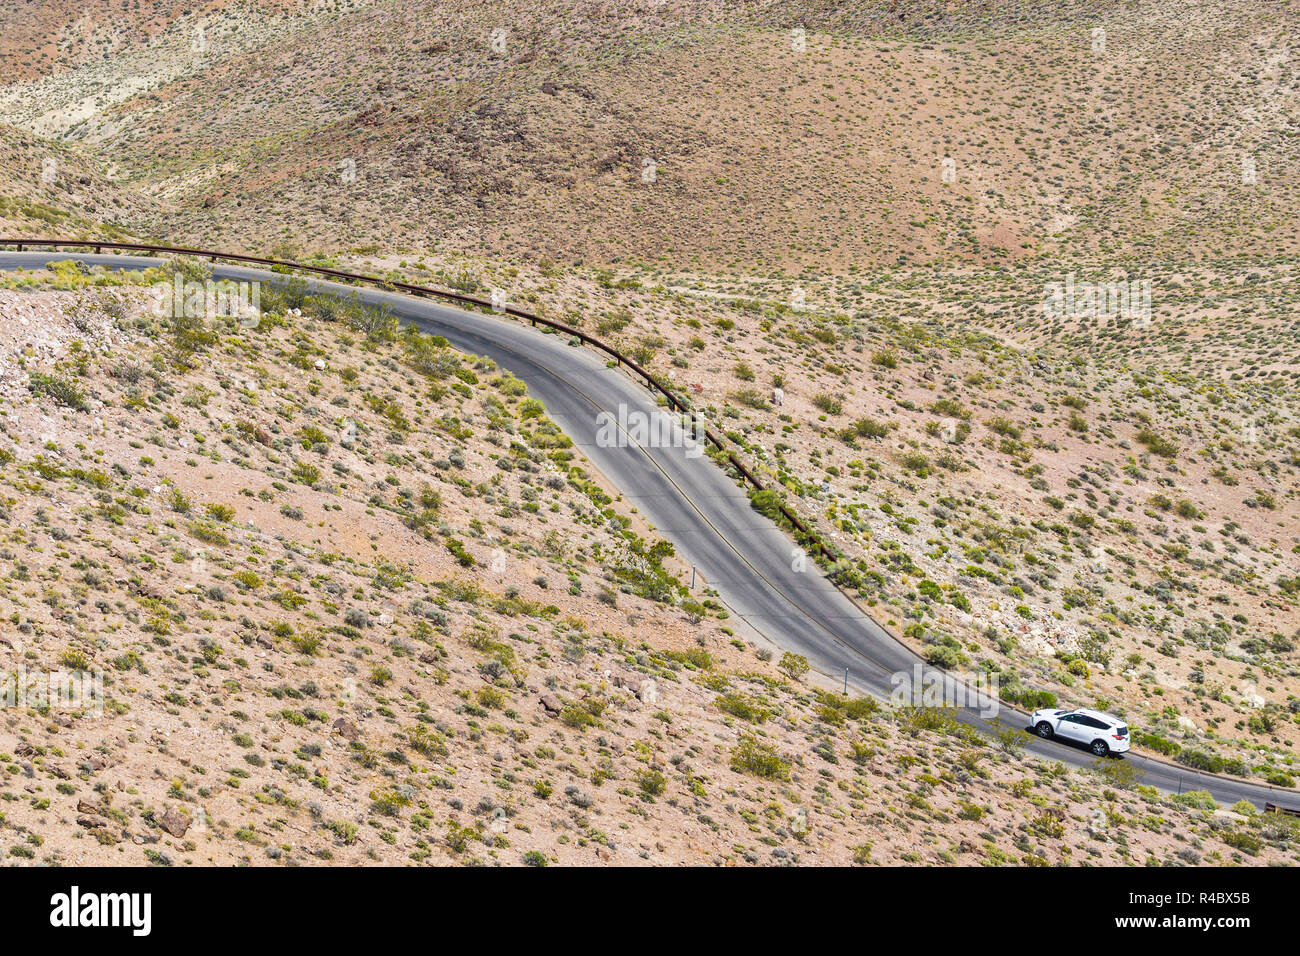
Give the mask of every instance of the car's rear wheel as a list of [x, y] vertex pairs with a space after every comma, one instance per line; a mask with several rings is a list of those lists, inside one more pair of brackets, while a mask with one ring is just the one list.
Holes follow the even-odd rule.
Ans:
[[1108, 755], [1110, 749], [1105, 741], [1099, 739], [1093, 742], [1090, 749], [1092, 753], [1099, 757], [1104, 757]]
[[1038, 736], [1045, 739], [1050, 739], [1053, 735], [1053, 730], [1051, 724], [1045, 720], [1036, 725], [1035, 730]]

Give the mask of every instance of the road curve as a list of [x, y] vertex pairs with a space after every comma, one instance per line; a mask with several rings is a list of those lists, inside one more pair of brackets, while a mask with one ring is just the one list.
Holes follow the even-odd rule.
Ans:
[[[922, 661], [870, 618], [823, 575], [811, 557], [803, 561], [795, 543], [773, 523], [752, 509], [746, 493], [677, 429], [669, 441], [641, 444], [626, 426], [617, 441], [608, 441], [612, 422], [627, 425], [665, 415], [649, 391], [591, 351], [571, 344], [563, 335], [536, 330], [521, 323], [401, 294], [308, 278], [312, 291], [359, 296], [364, 302], [387, 305], [401, 319], [430, 334], [441, 335], [459, 350], [488, 357], [524, 381], [551, 417], [603, 474], [707, 580], [730, 610], [779, 647], [804, 655], [819, 672], [847, 682], [857, 691], [888, 698], [894, 673], [913, 673]], [[1298, 805], [1292, 791], [1197, 771], [1132, 753], [1125, 758], [1142, 772], [1142, 782], [1169, 792], [1208, 790], [1218, 802], [1229, 804], [1244, 799], [1262, 807], [1265, 802]], [[39, 269], [51, 261], [71, 259], [115, 269], [144, 269], [163, 260], [136, 256], [39, 252], [0, 252], [0, 270]], [[1078, 767], [1093, 764], [1092, 754], [1067, 744], [1031, 739], [1025, 748], [1038, 756]], [[214, 278], [283, 282], [283, 277], [259, 269], [215, 263]], [[959, 713], [962, 720], [986, 732], [994, 729], [979, 713], [987, 700]], [[1002, 720], [1027, 725], [1024, 715], [1002, 704]]]

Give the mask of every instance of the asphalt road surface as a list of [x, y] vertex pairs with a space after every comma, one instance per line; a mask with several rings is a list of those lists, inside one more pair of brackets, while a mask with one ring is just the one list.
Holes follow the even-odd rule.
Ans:
[[[805, 558], [789, 536], [751, 507], [745, 490], [723, 473], [669, 414], [658, 407], [650, 391], [623, 371], [607, 368], [603, 354], [573, 344], [561, 334], [533, 329], [522, 321], [459, 309], [420, 298], [320, 280], [308, 280], [313, 290], [360, 296], [366, 302], [387, 304], [400, 319], [446, 339], [457, 349], [488, 357], [526, 382], [532, 396], [545, 404], [548, 414], [619, 491], [694, 566], [731, 611], [780, 648], [804, 655], [815, 669], [841, 682], [847, 670], [850, 689], [888, 699], [895, 685], [893, 675], [914, 675], [922, 661], [883, 629], [827, 579], [810, 556]], [[1207, 789], [1221, 805], [1245, 799], [1262, 807], [1265, 801], [1298, 807], [1294, 792], [1201, 772], [1131, 753], [1123, 758], [1143, 772], [1140, 782], [1171, 792]], [[0, 252], [0, 269], [40, 268], [52, 260], [72, 259], [113, 268], [141, 269], [161, 261], [140, 256], [42, 252]], [[1026, 743], [1029, 752], [1074, 766], [1091, 766], [1097, 759], [1079, 746], [1033, 738]], [[260, 269], [220, 264], [214, 267], [214, 278], [276, 281], [282, 278]], [[990, 700], [978, 696], [958, 714], [962, 720], [990, 733]], [[1001, 703], [999, 719], [1006, 724], [1028, 728], [1028, 716]], [[658, 440], [644, 440], [637, 428], [657, 429]]]

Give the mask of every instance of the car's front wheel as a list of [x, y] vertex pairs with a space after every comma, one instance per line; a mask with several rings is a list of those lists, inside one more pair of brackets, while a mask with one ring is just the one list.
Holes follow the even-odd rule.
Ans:
[[1046, 721], [1042, 721], [1037, 724], [1035, 729], [1038, 736], [1045, 739], [1050, 739], [1053, 735], [1053, 729], [1050, 723]]
[[1109, 748], [1105, 741], [1099, 739], [1093, 742], [1090, 749], [1093, 754], [1099, 757], [1106, 757], [1109, 753]]

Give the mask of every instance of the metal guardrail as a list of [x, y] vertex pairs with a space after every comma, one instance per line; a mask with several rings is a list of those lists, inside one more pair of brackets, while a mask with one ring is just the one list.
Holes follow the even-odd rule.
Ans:
[[[292, 269], [347, 282], [361, 282], [387, 290], [397, 290], [418, 296], [439, 298], [507, 314], [576, 338], [582, 343], [607, 354], [644, 381], [650, 389], [662, 395], [673, 409], [689, 416], [696, 434], [701, 432], [696, 412], [645, 368], [618, 349], [575, 327], [514, 307], [458, 292], [296, 262], [243, 254], [146, 243], [88, 240], [0, 238], [0, 247], [15, 246], [18, 251], [35, 247], [51, 247], [56, 249], [87, 248], [98, 254], [105, 250], [157, 253], [189, 256]], [[717, 435], [706, 427], [702, 431], [706, 441], [725, 454], [729, 463], [757, 491], [766, 490], [766, 486]], [[779, 511], [799, 532], [812, 541], [822, 557], [834, 563], [836, 555], [802, 519], [784, 504], [778, 504]]]

